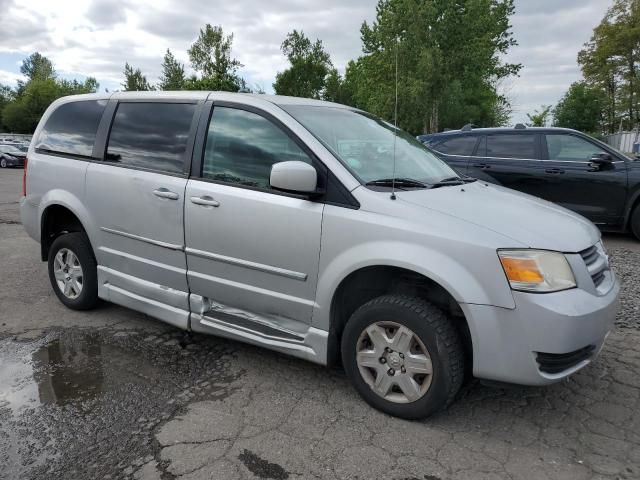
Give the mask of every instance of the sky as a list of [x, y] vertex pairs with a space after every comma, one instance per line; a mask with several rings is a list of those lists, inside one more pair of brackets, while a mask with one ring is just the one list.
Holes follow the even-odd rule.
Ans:
[[[102, 89], [119, 90], [125, 61], [141, 69], [151, 83], [158, 81], [163, 54], [169, 47], [179, 60], [188, 65], [187, 50], [204, 24], [221, 25], [226, 33], [234, 32], [233, 55], [245, 65], [239, 72], [251, 86], [260, 86], [271, 94], [276, 73], [288, 67], [279, 47], [286, 34], [293, 29], [303, 30], [310, 38], [322, 40], [336, 67], [342, 72], [347, 62], [361, 54], [359, 29], [362, 22], [374, 20], [376, 0], [325, 0], [318, 2], [303, 0], [246, 0], [242, 1], [200, 0], [27, 0], [0, 0], [0, 83], [12, 85], [21, 78], [19, 68], [22, 60], [32, 52], [38, 51], [51, 58], [60, 77], [83, 79], [87, 76], [96, 76]], [[513, 104], [513, 123], [526, 121], [526, 114], [546, 105], [556, 104], [569, 86], [581, 76], [576, 60], [577, 54], [605, 13], [613, 0], [516, 0], [516, 13], [511, 19], [513, 35], [520, 45], [511, 49], [505, 61], [524, 64], [521, 74], [502, 83], [500, 87]]]

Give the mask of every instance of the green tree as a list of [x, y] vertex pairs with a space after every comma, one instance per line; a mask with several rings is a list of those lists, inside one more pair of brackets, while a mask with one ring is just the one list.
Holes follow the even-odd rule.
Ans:
[[332, 69], [332, 65], [329, 54], [325, 51], [320, 39], [313, 42], [301, 31], [294, 30], [287, 35], [281, 46], [282, 51], [291, 64], [289, 68], [277, 74], [275, 83], [273, 85], [276, 94], [320, 99], [325, 86], [325, 82]]
[[553, 112], [554, 120], [554, 126], [559, 127], [575, 129], [581, 131], [594, 134], [601, 134], [603, 129], [602, 124], [603, 120], [605, 99], [602, 90], [596, 87], [591, 86], [584, 81], [574, 82], [556, 106]]
[[144, 91], [153, 90], [152, 86], [148, 83], [146, 76], [144, 76], [139, 68], [134, 69], [131, 65], [126, 61], [124, 71], [125, 79], [122, 85], [125, 91]]
[[533, 114], [527, 114], [530, 123], [528, 125], [532, 127], [542, 127], [546, 126], [549, 118], [552, 112], [552, 105], [546, 105], [548, 106], [543, 105], [540, 110], [536, 110]]
[[193, 68], [199, 73], [200, 77], [192, 76], [185, 83], [185, 89], [234, 91], [238, 91], [241, 83], [236, 71], [243, 66], [237, 59], [231, 57], [231, 52], [233, 40], [233, 34], [225, 36], [221, 26], [213, 26], [206, 24], [204, 28], [200, 30], [198, 39], [192, 44], [188, 51], [189, 57]]
[[184, 65], [177, 61], [176, 59], [168, 48], [165, 54], [162, 65], [162, 74], [158, 88], [161, 90], [182, 90], [186, 81], [185, 74]]
[[49, 59], [38, 52], [34, 52], [22, 62], [20, 69], [21, 73], [31, 80], [38, 79], [42, 80], [55, 78], [56, 74], [52, 63]]
[[350, 90], [345, 78], [340, 75], [337, 69], [333, 68], [325, 78], [324, 90], [322, 94], [323, 100], [344, 104], [351, 105], [353, 101]]
[[5, 131], [9, 130], [4, 121], [3, 116], [3, 112], [5, 107], [9, 104], [15, 100], [15, 92], [8, 86], [0, 84], [0, 131]]
[[594, 30], [593, 36], [577, 57], [586, 80], [592, 85], [598, 87], [606, 97], [605, 111], [608, 131], [613, 132], [621, 124], [630, 129], [640, 121], [640, 0], [616, 0], [601, 22]]
[[17, 133], [33, 133], [43, 113], [54, 100], [63, 96], [85, 93], [92, 93], [97, 90], [98, 84], [94, 78], [89, 77], [84, 82], [60, 80], [53, 78], [34, 78], [26, 83], [21, 94], [5, 107], [2, 113], [3, 122], [9, 131]]
[[444, 127], [456, 128], [470, 122], [483, 126], [495, 126], [505, 121], [510, 109], [508, 100], [497, 91], [500, 80], [518, 73], [522, 65], [505, 63], [502, 58], [515, 43], [508, 20], [514, 12], [513, 0], [442, 0], [426, 2], [416, 2], [412, 0], [379, 0], [377, 7], [377, 14], [373, 24], [364, 23], [361, 28], [364, 55], [348, 65], [345, 74], [345, 83], [354, 104], [390, 120], [394, 114], [396, 53], [398, 58], [399, 126], [414, 133], [439, 131]]

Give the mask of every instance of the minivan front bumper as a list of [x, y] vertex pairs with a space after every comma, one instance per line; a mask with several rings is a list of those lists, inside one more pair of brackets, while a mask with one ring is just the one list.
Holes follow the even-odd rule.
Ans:
[[549, 294], [537, 294], [513, 292], [516, 309], [506, 309], [492, 306], [465, 304], [461, 305], [468, 322], [473, 344], [473, 373], [475, 377], [495, 381], [525, 385], [544, 385], [556, 382], [576, 372], [593, 361], [600, 351], [609, 332], [613, 325], [619, 304], [619, 283], [612, 277], [611, 289], [604, 295], [594, 294], [578, 288]]

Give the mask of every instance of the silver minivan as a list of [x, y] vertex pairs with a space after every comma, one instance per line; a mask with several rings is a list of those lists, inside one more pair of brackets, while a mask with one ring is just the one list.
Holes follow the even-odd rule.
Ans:
[[341, 105], [297, 98], [213, 92], [128, 92], [65, 97], [54, 102], [41, 119], [28, 153], [21, 210], [22, 222], [29, 235], [41, 244], [42, 261], [48, 261], [50, 281], [61, 302], [73, 309], [88, 310], [101, 299], [135, 309], [187, 331], [209, 333], [258, 345], [324, 365], [341, 364], [363, 399], [378, 409], [403, 418], [426, 417], [451, 403], [466, 377], [529, 385], [545, 385], [561, 380], [592, 362], [602, 347], [618, 309], [619, 286], [611, 269], [597, 229], [587, 220], [554, 204], [457, 174], [412, 137], [368, 113]]

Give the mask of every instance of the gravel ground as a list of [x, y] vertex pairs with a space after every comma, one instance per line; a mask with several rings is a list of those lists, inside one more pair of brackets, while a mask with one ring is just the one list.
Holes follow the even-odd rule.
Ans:
[[615, 323], [621, 328], [625, 328], [640, 329], [640, 252], [622, 247], [609, 247], [608, 252], [611, 258], [611, 263], [618, 278], [622, 285], [621, 296], [621, 307]]

